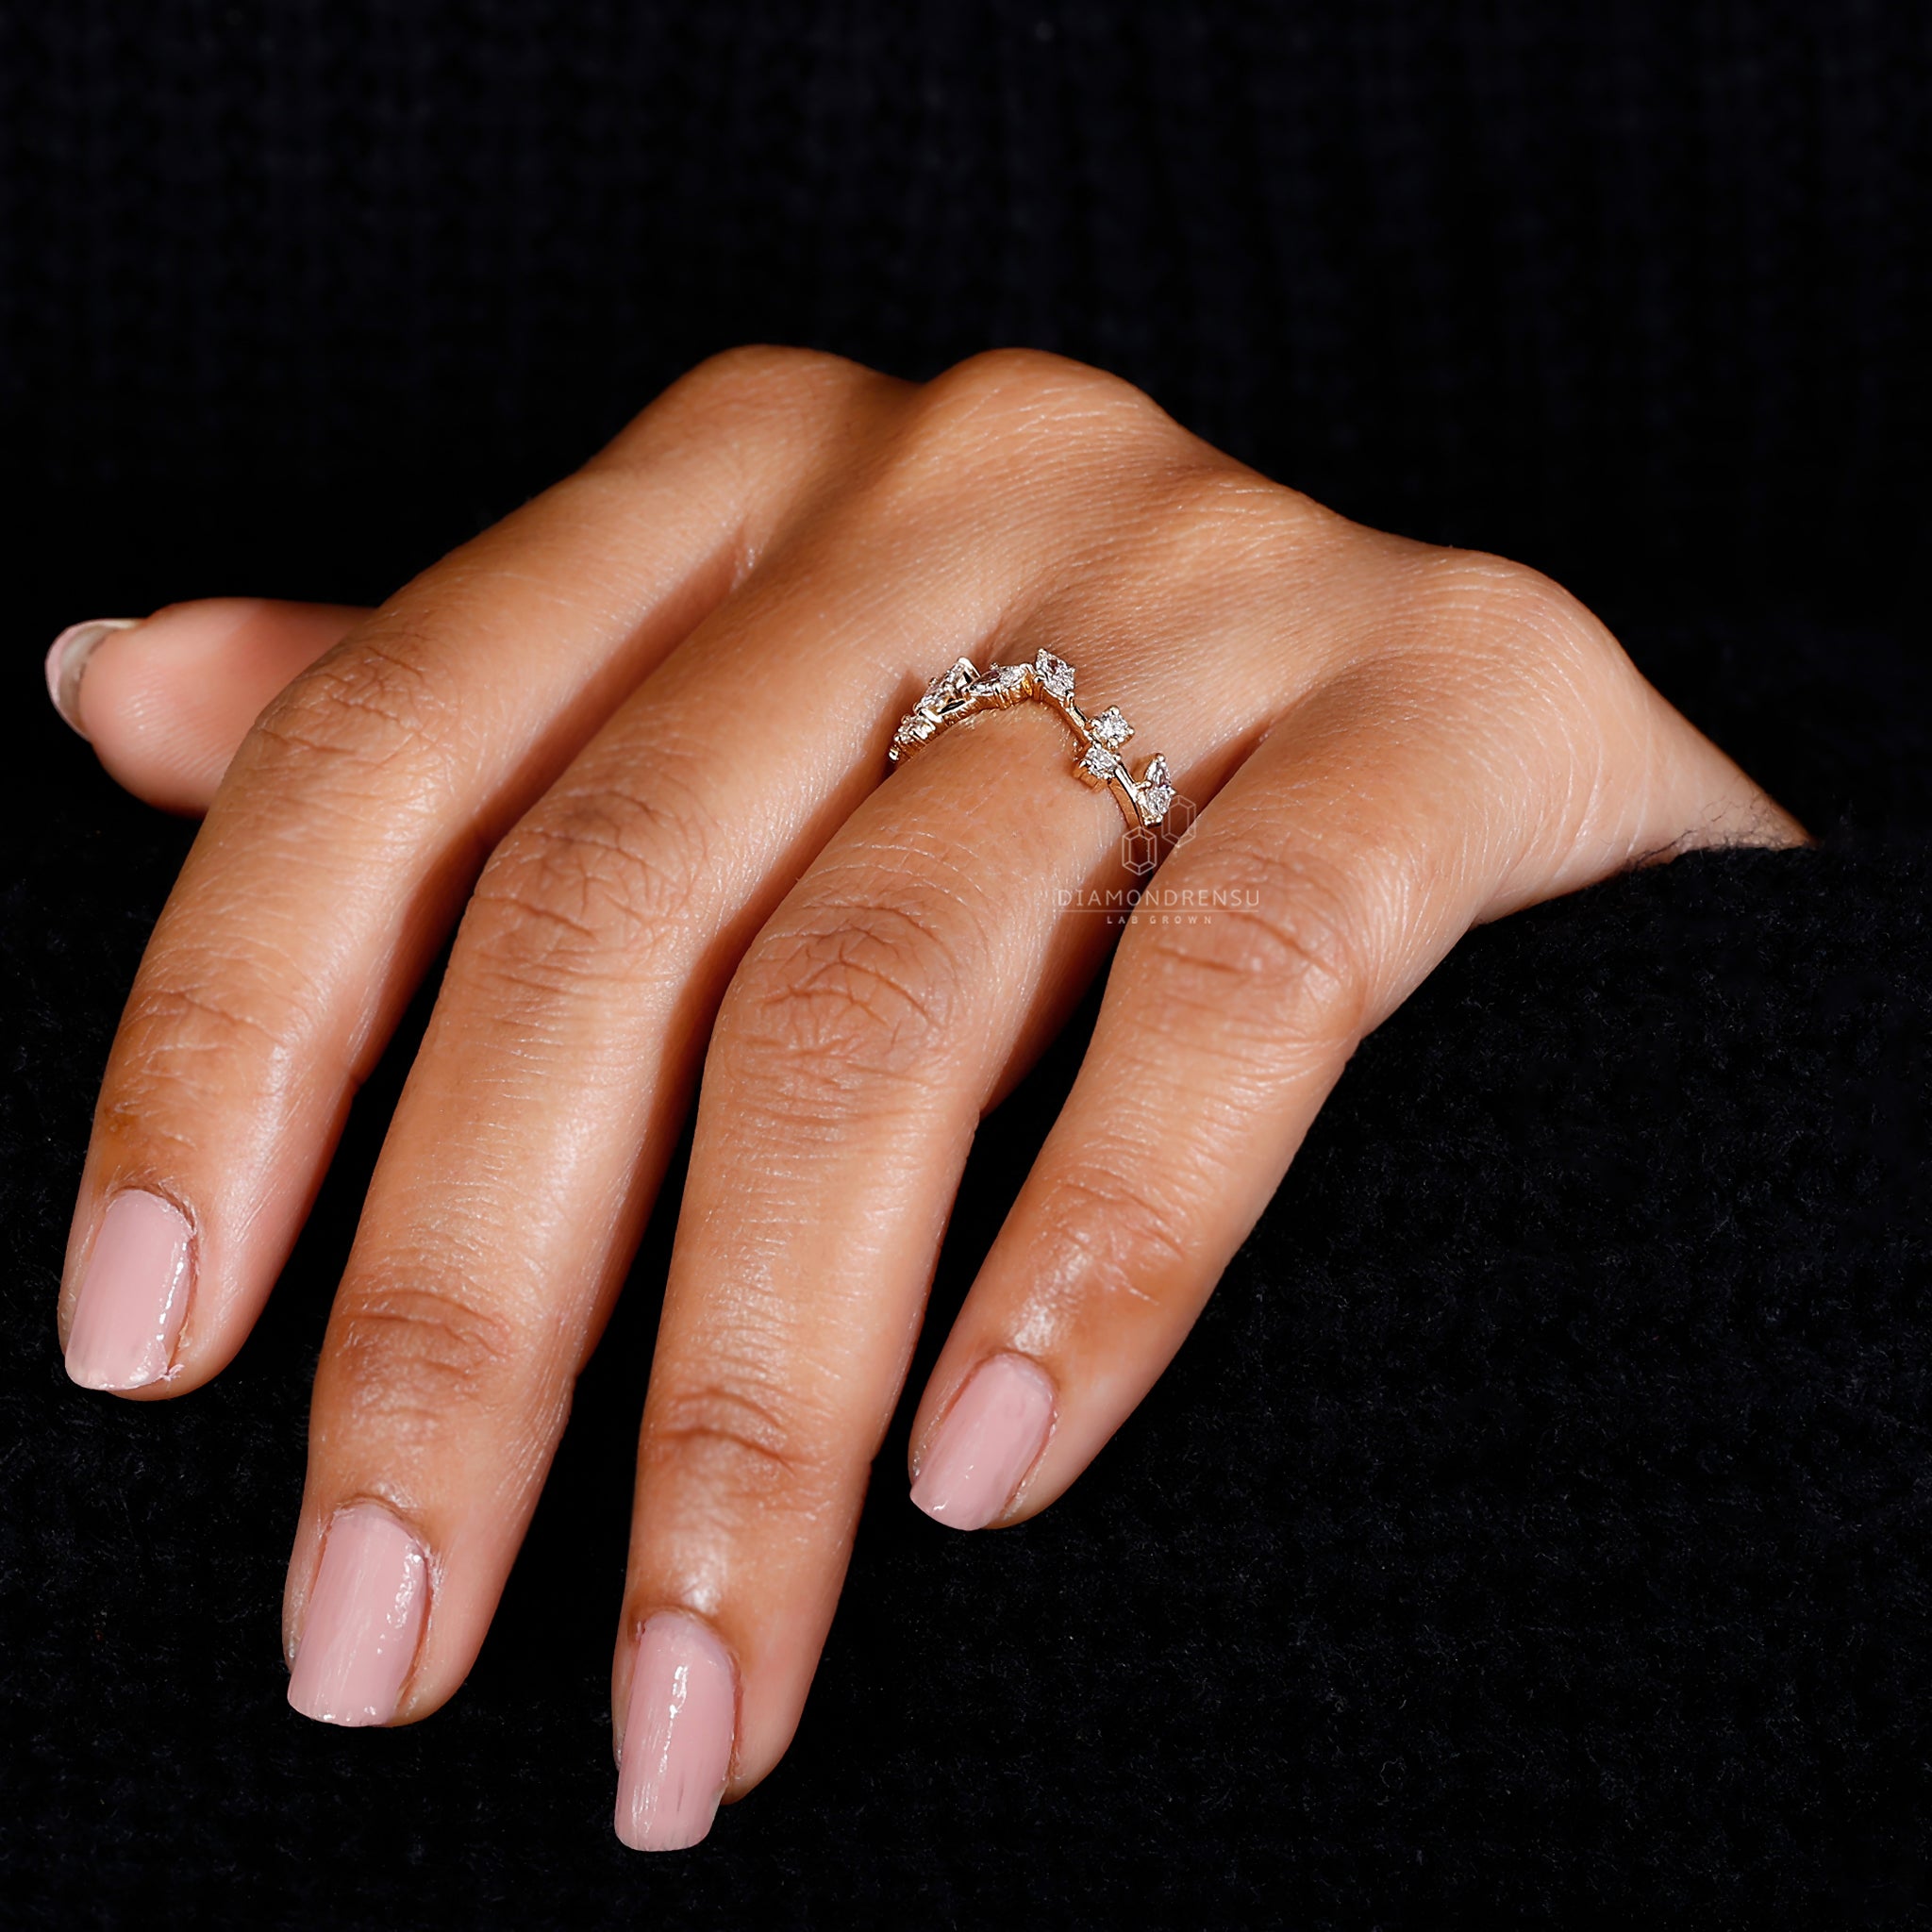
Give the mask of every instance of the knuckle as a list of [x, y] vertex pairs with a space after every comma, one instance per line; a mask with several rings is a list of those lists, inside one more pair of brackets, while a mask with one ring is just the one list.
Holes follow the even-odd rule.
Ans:
[[452, 700], [426, 666], [428, 638], [401, 614], [385, 614], [349, 648], [331, 652], [297, 678], [265, 708], [251, 733], [254, 757], [277, 768], [291, 764], [313, 772], [318, 760], [377, 773], [441, 771], [458, 726]]
[[1180, 463], [1158, 497], [1156, 517], [1167, 533], [1192, 550], [1213, 555], [1217, 570], [1245, 554], [1269, 572], [1281, 568], [1285, 553], [1299, 563], [1311, 544], [1325, 539], [1338, 541], [1354, 525], [1305, 494], [1217, 456]]
[[676, 381], [651, 410], [692, 411], [708, 420], [719, 416], [788, 417], [843, 403], [857, 392], [885, 380], [860, 363], [831, 353], [786, 345], [755, 343], [732, 347], [708, 358]]
[[1107, 370], [1049, 351], [1026, 347], [1001, 347], [978, 351], [941, 374], [926, 386], [932, 394], [958, 391], [981, 399], [1013, 398], [1023, 406], [1064, 400], [1076, 406], [1105, 400], [1156, 414], [1163, 414], [1141, 389]]
[[728, 506], [740, 512], [772, 485], [773, 478], [804, 462], [807, 472], [822, 468], [828, 458], [847, 460], [854, 441], [861, 442], [880, 399], [906, 389], [902, 382], [839, 355], [785, 345], [747, 344], [719, 352], [689, 371], [641, 412], [580, 473], [593, 477], [610, 471], [627, 491], [669, 451], [703, 447], [708, 458], [690, 486], [717, 494], [721, 510]]
[[1621, 656], [1606, 627], [1578, 599], [1539, 570], [1497, 556], [1462, 549], [1428, 552], [1421, 563], [1420, 604], [1430, 631], [1485, 654], [1501, 653], [1517, 659], [1601, 658], [1607, 651]]
[[1161, 1299], [1152, 1285], [1163, 1274], [1186, 1274], [1191, 1268], [1189, 1245], [1146, 1174], [1130, 1178], [1124, 1168], [1144, 1166], [1142, 1159], [1105, 1165], [1090, 1158], [1061, 1168], [1052, 1176], [1043, 1205], [1046, 1224], [1076, 1265], [1047, 1272], [1076, 1283], [1081, 1300], [1094, 1299], [1104, 1306], [1136, 1305], [1161, 1306]]
[[791, 1391], [780, 1395], [760, 1374], [722, 1374], [716, 1365], [704, 1380], [654, 1391], [643, 1435], [642, 1460], [646, 1473], [673, 1473], [727, 1507], [741, 1503], [783, 1500], [793, 1507], [829, 1497], [839, 1486], [841, 1473], [823, 1444], [833, 1439], [831, 1433]]
[[263, 1101], [289, 1084], [303, 1041], [314, 1030], [310, 1008], [298, 986], [277, 991], [257, 983], [242, 959], [231, 956], [202, 970], [193, 962], [175, 959], [163, 972], [144, 971], [137, 977], [117, 1035], [111, 1074], [104, 1092], [103, 1124], [110, 1132], [161, 1135], [180, 1106], [232, 1108], [238, 1095]]
[[1144, 391], [1113, 374], [1050, 352], [1023, 348], [1003, 348], [979, 352], [932, 379], [920, 393], [917, 421], [921, 441], [946, 449], [1015, 442], [1061, 450], [1090, 448], [1096, 442], [1114, 452], [1126, 441], [1179, 445], [1187, 434]]
[[957, 1015], [961, 978], [958, 943], [933, 908], [914, 892], [856, 905], [827, 899], [759, 938], [734, 982], [720, 1026], [737, 1047], [763, 1057], [786, 1087], [911, 1078], [927, 1067]]
[[1118, 567], [1124, 577], [1157, 596], [1173, 597], [1176, 586], [1199, 595], [1204, 590], [1221, 602], [1239, 599], [1257, 608], [1276, 608], [1325, 556], [1340, 549], [1356, 526], [1302, 493], [1274, 482], [1198, 444], [1153, 451], [1131, 490], [1115, 491], [1124, 539]]
[[710, 875], [713, 841], [708, 818], [668, 760], [658, 760], [647, 783], [631, 786], [612, 779], [554, 791], [520, 822], [487, 862], [465, 918], [462, 943], [467, 963], [526, 979], [535, 974], [547, 985], [602, 974], [620, 961], [631, 964], [686, 926], [698, 908], [703, 881]]
[[465, 1295], [445, 1277], [425, 1274], [363, 1285], [344, 1296], [332, 1321], [325, 1353], [330, 1394], [355, 1415], [435, 1421], [455, 1407], [499, 1407], [517, 1380], [523, 1352], [516, 1323]]
[[1373, 985], [1370, 915], [1357, 879], [1302, 851], [1270, 852], [1257, 843], [1239, 842], [1219, 849], [1211, 883], [1192, 876], [1176, 883], [1200, 908], [1198, 924], [1144, 923], [1138, 911], [1128, 922], [1160, 982], [1161, 995], [1209, 1005], [1231, 1024], [1242, 1013], [1261, 1012], [1272, 1030], [1287, 1024], [1298, 1035], [1324, 1045], [1354, 1045], [1366, 1030]]
[[845, 358], [830, 353], [787, 344], [747, 343], [718, 351], [695, 366], [683, 380], [702, 389], [739, 391], [789, 388], [842, 376], [861, 367]]

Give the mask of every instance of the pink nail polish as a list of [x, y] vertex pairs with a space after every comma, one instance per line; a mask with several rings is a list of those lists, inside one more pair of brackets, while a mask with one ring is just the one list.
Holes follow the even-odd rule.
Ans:
[[734, 1672], [728, 1655], [715, 1634], [695, 1617], [665, 1611], [648, 1619], [640, 1636], [627, 1707], [615, 1814], [616, 1834], [629, 1848], [646, 1851], [676, 1850], [694, 1845], [708, 1833], [729, 1773], [736, 1722]]
[[71, 1379], [84, 1387], [125, 1391], [149, 1385], [167, 1374], [186, 1310], [191, 1286], [191, 1235], [187, 1220], [171, 1203], [148, 1191], [130, 1190], [115, 1194], [105, 1212], [83, 1275], [68, 1336], [65, 1361]]
[[290, 1704], [305, 1717], [346, 1726], [383, 1724], [392, 1719], [418, 1646], [426, 1607], [427, 1568], [422, 1545], [389, 1511], [374, 1504], [358, 1504], [341, 1510], [331, 1524], [310, 1598], [288, 1692]]
[[1005, 1354], [989, 1357], [972, 1375], [929, 1445], [911, 1491], [911, 1501], [934, 1519], [959, 1529], [977, 1529], [994, 1521], [1007, 1507], [1020, 1483], [1041, 1454], [1052, 1426], [1056, 1395], [1051, 1380], [1038, 1365], [1019, 1356]]
[[60, 716], [82, 738], [88, 736], [80, 722], [77, 700], [81, 677], [88, 658], [104, 638], [117, 631], [133, 628], [141, 620], [116, 619], [91, 621], [70, 626], [59, 634], [50, 647], [45, 659], [45, 674], [49, 695]]

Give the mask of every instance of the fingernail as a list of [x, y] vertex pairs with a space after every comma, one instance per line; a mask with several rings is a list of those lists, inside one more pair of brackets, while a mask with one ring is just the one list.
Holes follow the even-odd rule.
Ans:
[[91, 621], [69, 626], [56, 638], [45, 658], [45, 674], [50, 698], [62, 719], [84, 739], [88, 735], [80, 723], [77, 700], [81, 678], [89, 657], [103, 639], [112, 633], [135, 627], [142, 620], [114, 619]]
[[968, 1530], [986, 1526], [1005, 1511], [1019, 1485], [1042, 1450], [1053, 1424], [1055, 1390], [1045, 1372], [1025, 1357], [1006, 1354], [990, 1357], [973, 1374], [928, 1448], [911, 1490], [911, 1500], [927, 1514], [948, 1525]]
[[427, 1572], [424, 1551], [413, 1536], [387, 1509], [368, 1504], [348, 1507], [336, 1516], [329, 1528], [290, 1682], [288, 1701], [299, 1713], [318, 1721], [347, 1726], [383, 1724], [392, 1718], [418, 1646], [426, 1607]]
[[81, 1386], [103, 1391], [125, 1391], [147, 1386], [166, 1374], [184, 1317], [191, 1285], [191, 1232], [185, 1217], [170, 1203], [151, 1192], [130, 1190], [115, 1194], [105, 1212], [81, 1283], [69, 1332], [65, 1358], [69, 1377]]
[[715, 1634], [695, 1617], [666, 1611], [647, 1620], [640, 1636], [627, 1707], [615, 1814], [616, 1834], [628, 1848], [645, 1851], [679, 1850], [695, 1844], [707, 1836], [722, 1797], [729, 1769], [735, 1728], [734, 1674], [728, 1655]]

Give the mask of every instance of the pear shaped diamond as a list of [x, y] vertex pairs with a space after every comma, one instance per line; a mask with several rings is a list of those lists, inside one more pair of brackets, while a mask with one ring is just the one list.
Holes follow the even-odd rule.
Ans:
[[1141, 779], [1139, 803], [1141, 818], [1148, 825], [1157, 826], [1163, 821], [1176, 795], [1164, 756], [1158, 755], [1151, 759]]

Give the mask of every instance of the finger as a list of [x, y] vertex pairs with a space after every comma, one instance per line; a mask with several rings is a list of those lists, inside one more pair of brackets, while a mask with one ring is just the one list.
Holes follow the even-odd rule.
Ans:
[[[874, 452], [636, 691], [499, 845], [473, 895], [376, 1172], [322, 1355], [311, 1418], [309, 1472], [286, 1601], [296, 1707], [318, 1716], [422, 1717], [455, 1690], [475, 1658], [566, 1414], [572, 1384], [613, 1302], [683, 1113], [724, 984], [778, 899], [876, 784], [912, 666], [979, 645], [1068, 529], [1041, 520], [1022, 491], [1002, 491], [969, 546], [952, 537], [963, 449], [942, 460], [933, 445], [977, 393], [956, 386], [902, 397]], [[390, 1571], [372, 1599], [391, 1606], [416, 1565], [432, 1580], [426, 1614], [402, 1674], [360, 1690], [352, 1659], [397, 1660], [380, 1618], [362, 1618], [331, 1576], [365, 1574], [364, 1546], [388, 1548]], [[375, 1538], [357, 1512], [375, 1503], [404, 1540]], [[1092, 802], [1055, 772], [1077, 809]]]
[[1743, 774], [1640, 681], [1580, 609], [1553, 592], [1507, 621], [1577, 631], [1582, 649], [1547, 645], [1546, 662], [1587, 667], [1561, 704], [1495, 703], [1495, 680], [1459, 665], [1451, 687], [1432, 689], [1399, 670], [1339, 681], [1296, 709], [1212, 802], [1128, 918], [1091, 1041], [1074, 1089], [949, 1335], [913, 1423], [912, 1500], [940, 1521], [969, 1529], [1027, 1517], [1046, 1506], [1084, 1469], [1164, 1369], [1275, 1189], [1352, 1053], [1475, 922], [1620, 871], [1644, 855], [1718, 840], [1786, 841], [1797, 829]]
[[[764, 929], [730, 985], [713, 1038], [641, 1434], [631, 1562], [612, 1688], [623, 1746], [617, 1829], [633, 1846], [666, 1849], [702, 1837], [718, 1798], [750, 1790], [782, 1756], [797, 1722], [844, 1572], [866, 1477], [895, 1403], [966, 1150], [985, 1108], [1062, 1020], [1108, 942], [1098, 924], [1063, 914], [1060, 889], [1117, 875], [1122, 825], [1112, 799], [1066, 782], [1072, 753], [1062, 725], [1032, 705], [936, 741], [853, 817]], [[1206, 773], [1252, 724], [1243, 708], [1279, 696], [1257, 687], [1237, 696], [1210, 673], [1179, 697], [1169, 722]], [[1100, 637], [1112, 627], [1108, 611], [1062, 612], [1075, 636]], [[680, 1707], [678, 1687], [694, 1675], [714, 1687], [701, 1717]], [[1106, 692], [1131, 706], [1138, 687], [1124, 673]], [[1200, 610], [1168, 612], [1179, 628]]]
[[[673, 1849], [702, 1838], [720, 1797], [747, 1791], [777, 1762], [794, 1731], [841, 1587], [870, 1467], [891, 1416], [955, 1188], [981, 1109], [1025, 1037], [1056, 1023], [1094, 965], [1101, 936], [1073, 928], [1054, 908], [1054, 888], [1073, 854], [1082, 874], [1107, 860], [1119, 834], [1114, 806], [1066, 782], [1064, 732], [1031, 708], [1000, 721], [1000, 746], [935, 743], [853, 818], [760, 935], [724, 997], [708, 1059], [641, 1433], [630, 1568], [612, 1681], [621, 1768], [616, 1829], [636, 1849]], [[963, 823], [999, 866], [974, 867], [958, 834]], [[686, 1681], [710, 1686], [700, 1709], [681, 1704]], [[1003, 786], [1008, 759], [1041, 782]]]
[[[777, 1762], [795, 1727], [842, 1576], [870, 1464], [891, 1412], [967, 1146], [982, 1112], [1058, 1025], [1106, 947], [1104, 931], [1061, 910], [1060, 890], [1119, 875], [1122, 824], [1111, 798], [1065, 782], [1074, 751], [1053, 716], [1031, 704], [935, 741], [854, 814], [758, 937], [729, 987], [713, 1036], [641, 1440], [630, 1568], [612, 1677], [621, 1756], [617, 1830], [628, 1844], [668, 1849], [703, 1836], [718, 1799], [743, 1794]], [[1024, 660], [1036, 641], [1062, 641], [1107, 702], [1134, 709], [1161, 654], [1191, 649], [1197, 675], [1164, 691], [1159, 745], [1184, 752], [1189, 781], [1208, 789], [1310, 673], [1276, 647], [1282, 625], [1308, 631], [1312, 663], [1325, 640], [1300, 587], [1311, 559], [1332, 546], [1339, 522], [1199, 449], [1134, 447], [1146, 424], [1091, 390], [1078, 398], [1086, 419], [1057, 441], [1092, 451], [1096, 473], [1052, 497], [1102, 507], [1091, 527], [1053, 529], [1050, 586], [1005, 615], [999, 656]], [[1041, 524], [1023, 484], [979, 497]], [[1125, 611], [1140, 635], [1131, 657], [1118, 644]]]
[[59, 1307], [70, 1374], [90, 1386], [143, 1395], [176, 1393], [216, 1374], [241, 1343], [311, 1201], [348, 1106], [491, 845], [629, 690], [724, 594], [748, 557], [772, 539], [812, 470], [841, 446], [840, 421], [883, 380], [834, 360], [771, 353], [708, 365], [661, 398], [597, 460], [446, 559], [377, 611], [271, 704], [238, 752], [148, 947], [108, 1060], [77, 1204]]
[[[332, 1722], [413, 1721], [441, 1706], [468, 1674], [500, 1594], [566, 1417], [572, 1389], [614, 1302], [683, 1118], [718, 998], [749, 937], [831, 831], [877, 781], [882, 724], [904, 685], [905, 634], [944, 622], [947, 592], [910, 554], [895, 573], [872, 542], [855, 613], [834, 636], [811, 638], [828, 600], [823, 545], [775, 557], [634, 693], [501, 842], [476, 885], [380, 1158], [321, 1354], [310, 1422], [308, 1473], [284, 1606], [296, 1708]], [[413, 1565], [434, 1577], [434, 1614], [403, 1657], [355, 1602], [391, 1602]], [[387, 1513], [386, 1570], [346, 1596], [339, 1536], [359, 1554], [376, 1498]]]
[[151, 805], [185, 815], [203, 814], [250, 726], [267, 703], [369, 614], [348, 607], [244, 598], [212, 598], [170, 606], [141, 621], [96, 621], [70, 626], [47, 653], [46, 673], [50, 695], [64, 721], [92, 743], [102, 764], [124, 788]]

